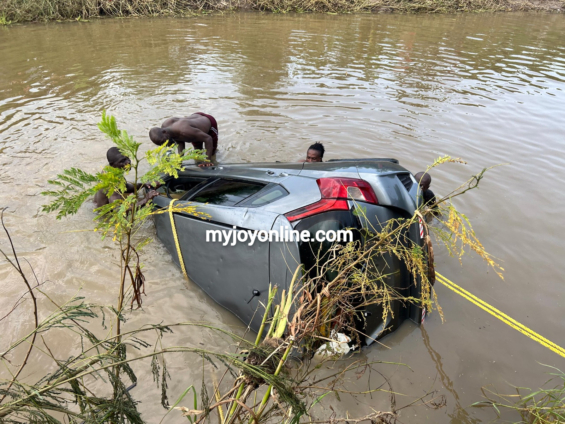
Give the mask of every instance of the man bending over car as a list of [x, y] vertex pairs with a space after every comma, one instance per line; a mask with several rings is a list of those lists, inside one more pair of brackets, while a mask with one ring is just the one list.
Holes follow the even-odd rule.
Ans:
[[184, 151], [186, 143], [192, 143], [193, 147], [200, 150], [205, 149], [206, 151], [208, 162], [200, 162], [197, 166], [204, 167], [217, 165], [216, 154], [218, 142], [218, 124], [213, 116], [199, 112], [183, 118], [173, 117], [164, 121], [161, 127], [155, 127], [150, 130], [149, 136], [152, 142], [159, 146], [168, 141], [177, 143], [179, 155]]

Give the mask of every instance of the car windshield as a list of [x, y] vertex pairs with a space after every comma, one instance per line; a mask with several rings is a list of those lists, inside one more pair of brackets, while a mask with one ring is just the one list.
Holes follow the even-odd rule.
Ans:
[[225, 179], [220, 179], [207, 186], [193, 196], [190, 200], [196, 202], [213, 204], [218, 205], [233, 206], [245, 199], [261, 190], [266, 185], [262, 184], [244, 181]]

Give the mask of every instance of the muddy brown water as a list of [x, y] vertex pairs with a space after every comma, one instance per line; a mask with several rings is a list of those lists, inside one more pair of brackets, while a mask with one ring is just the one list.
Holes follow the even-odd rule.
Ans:
[[[307, 15], [281, 16], [243, 13], [183, 19], [138, 19], [0, 27], [0, 205], [9, 207], [5, 217], [21, 256], [28, 259], [48, 293], [61, 303], [78, 292], [94, 303], [115, 303], [117, 259], [111, 241], [102, 241], [91, 231], [92, 205], [84, 206], [78, 215], [60, 222], [40, 212], [47, 179], [73, 165], [93, 172], [103, 167], [109, 143], [95, 127], [103, 108], [116, 116], [120, 125], [150, 148], [147, 131], [168, 117], [202, 110], [217, 116], [220, 132], [220, 162], [295, 161], [303, 158], [308, 145], [318, 140], [325, 144], [328, 158], [394, 157], [415, 173], [443, 154], [465, 158], [469, 165], [449, 165], [433, 171], [433, 190], [442, 194], [485, 166], [508, 163], [489, 172], [480, 189], [457, 201], [457, 206], [469, 216], [486, 249], [497, 257], [506, 270], [503, 282], [478, 259], [468, 253], [461, 265], [438, 247], [437, 266], [442, 274], [556, 343], [565, 346], [564, 287], [565, 141], [563, 127], [565, 112], [565, 16], [544, 14], [496, 14], [429, 16], [360, 15], [354, 16]], [[419, 405], [401, 411], [402, 423], [473, 423], [494, 420], [494, 411], [468, 407], [481, 399], [481, 387], [490, 385], [507, 394], [513, 386], [539, 387], [546, 379], [544, 363], [565, 369], [565, 359], [520, 334], [439, 284], [437, 290], [446, 322], [435, 312], [421, 328], [408, 323], [382, 341], [385, 345], [362, 350], [361, 357], [409, 364], [410, 368], [386, 364], [378, 367], [399, 394], [397, 404], [404, 405], [432, 390], [446, 397], [447, 407], [437, 411]], [[219, 327], [242, 329], [238, 320], [218, 306], [193, 284], [185, 284], [166, 249], [156, 240], [145, 258], [148, 294], [143, 311], [132, 312], [127, 325], [133, 328], [148, 322], [175, 322], [206, 319]], [[178, 355], [170, 358], [171, 399], [201, 379], [201, 363], [193, 357]], [[148, 422], [158, 422], [163, 413], [148, 367], [139, 366], [141, 385], [133, 391]], [[170, 345], [205, 346], [225, 351], [230, 344], [212, 331], [181, 329], [167, 339]], [[31, 327], [28, 303], [0, 323], [1, 349]], [[341, 415], [389, 408], [385, 394], [330, 402]], [[0, 311], [3, 316], [22, 292], [22, 284], [2, 261]], [[46, 340], [60, 357], [77, 349], [76, 341], [59, 331]], [[42, 353], [35, 351], [26, 378], [43, 369], [50, 369]], [[352, 388], [363, 389], [366, 377], [351, 381]], [[171, 413], [166, 422], [184, 422]], [[383, 381], [372, 374], [372, 388]], [[39, 305], [49, 309], [49, 302], [42, 298]]]

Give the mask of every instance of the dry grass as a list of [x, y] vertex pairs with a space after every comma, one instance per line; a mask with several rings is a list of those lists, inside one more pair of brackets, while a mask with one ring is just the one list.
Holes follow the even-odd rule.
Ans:
[[544, 11], [561, 12], [565, 10], [565, 0], [41, 0], [0, 0], [0, 23], [8, 23], [51, 20], [81, 20], [106, 16], [124, 17], [129, 16], [182, 16], [204, 11], [237, 10], [250, 9], [277, 13], [300, 12], [344, 13], [357, 12], [438, 13], [471, 12], [476, 11]]
[[119, 17], [136, 16], [152, 16], [183, 15], [205, 10], [226, 10], [239, 6], [240, 0], [111, 0], [46, 0], [42, 1], [32, 0], [0, 0], [0, 15], [11, 22], [22, 22], [52, 20], [81, 20], [107, 16]]
[[274, 12], [325, 12], [336, 13], [368, 11], [373, 12], [419, 13], [446, 13], [488, 11], [561, 11], [565, 10], [565, 1], [559, 0], [538, 1], [520, 0], [253, 0], [250, 8]]

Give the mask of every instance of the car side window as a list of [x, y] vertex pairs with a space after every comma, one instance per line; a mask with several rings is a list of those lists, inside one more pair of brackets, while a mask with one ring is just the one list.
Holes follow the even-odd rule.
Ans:
[[193, 195], [188, 200], [201, 203], [205, 203], [228, 206], [233, 206], [256, 193], [265, 187], [265, 184], [246, 181], [227, 179], [218, 179], [218, 180], [208, 185]]
[[161, 195], [165, 196], [172, 199], [180, 199], [187, 193], [191, 190], [195, 188], [199, 185], [205, 183], [209, 178], [187, 177], [180, 177], [178, 178], [171, 178], [166, 181], [162, 186], [157, 189], [157, 192]]
[[238, 205], [238, 206], [255, 207], [259, 207], [273, 202], [288, 195], [289, 194], [284, 188], [277, 184], [272, 183], [268, 185], [265, 189], [259, 192]]

